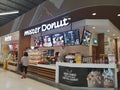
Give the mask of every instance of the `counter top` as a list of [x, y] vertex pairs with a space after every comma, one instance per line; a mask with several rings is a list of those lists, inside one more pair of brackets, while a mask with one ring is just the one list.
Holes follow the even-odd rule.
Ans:
[[39, 67], [51, 69], [56, 70], [56, 66], [58, 65], [61, 66], [74, 67], [79, 67], [92, 68], [117, 68], [116, 64], [79, 64], [73, 63], [69, 63], [61, 62], [63, 63], [59, 62], [56, 62], [56, 64], [52, 64], [48, 65], [44, 64], [30, 64], [28, 65]]
[[56, 70], [56, 65], [54, 64], [47, 65], [45, 64], [30, 64], [28, 65], [39, 67], [51, 69]]
[[117, 68], [117, 65], [115, 64], [90, 64], [92, 63], [88, 64], [84, 63], [85, 64], [81, 63], [83, 64], [70, 63], [68, 63], [62, 62], [64, 63], [58, 62], [57, 61], [56, 66], [61, 66], [74, 67], [79, 67], [92, 68]]

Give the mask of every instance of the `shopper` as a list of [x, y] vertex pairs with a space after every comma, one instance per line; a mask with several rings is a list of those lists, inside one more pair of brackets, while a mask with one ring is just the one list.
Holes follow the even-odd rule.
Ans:
[[21, 59], [22, 69], [21, 67], [22, 77], [20, 78], [26, 78], [27, 70], [29, 63], [28, 53], [26, 52], [24, 52], [24, 55]]

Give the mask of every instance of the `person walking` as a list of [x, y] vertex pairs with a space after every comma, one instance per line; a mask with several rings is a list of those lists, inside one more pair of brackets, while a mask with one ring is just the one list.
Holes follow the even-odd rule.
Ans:
[[21, 57], [21, 62], [22, 66], [21, 67], [22, 77], [20, 78], [26, 78], [27, 70], [29, 63], [28, 53], [26, 52], [24, 52], [24, 54], [22, 58]]

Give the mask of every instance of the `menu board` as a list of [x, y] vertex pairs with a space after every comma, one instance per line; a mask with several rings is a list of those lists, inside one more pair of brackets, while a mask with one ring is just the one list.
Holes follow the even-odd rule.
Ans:
[[66, 46], [75, 45], [80, 45], [80, 37], [79, 30], [74, 30], [65, 32], [64, 33], [65, 44]]
[[90, 45], [90, 41], [91, 39], [92, 33], [87, 30], [83, 30], [82, 39], [81, 44], [85, 46], [89, 46]]
[[43, 36], [43, 46], [46, 47], [51, 47], [52, 45], [51, 35], [46, 35], [48, 36]]
[[64, 38], [63, 33], [59, 33], [57, 34], [53, 34], [52, 37], [53, 46], [64, 46]]
[[114, 88], [115, 84], [113, 83], [115, 82], [114, 79], [115, 81], [114, 77], [115, 79], [114, 73], [116, 71], [112, 68], [80, 68], [76, 67], [72, 68], [73, 67], [67, 67], [59, 66], [59, 82], [65, 84], [72, 86], [86, 87], [95, 88]]
[[43, 43], [42, 36], [36, 36], [38, 37], [34, 37], [34, 43], [35, 47], [42, 47], [43, 45]]

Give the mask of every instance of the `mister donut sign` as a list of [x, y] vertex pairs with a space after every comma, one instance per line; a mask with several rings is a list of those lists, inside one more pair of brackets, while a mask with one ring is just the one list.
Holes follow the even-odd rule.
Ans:
[[72, 19], [70, 18], [63, 18], [63, 19], [58, 21], [46, 24], [42, 24], [42, 25], [28, 30], [26, 31], [24, 31], [24, 36], [30, 35], [37, 34], [41, 32], [47, 31], [59, 28], [64, 27], [70, 24], [70, 22], [68, 22]]

